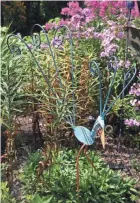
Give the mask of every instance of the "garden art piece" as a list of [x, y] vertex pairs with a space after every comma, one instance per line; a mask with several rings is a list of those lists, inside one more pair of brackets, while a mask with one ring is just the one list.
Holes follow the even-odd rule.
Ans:
[[[116, 57], [111, 57], [109, 60], [109, 64], [108, 68], [113, 72], [112, 76], [106, 97], [104, 103], [102, 97], [102, 82], [101, 73], [100, 69], [98, 65], [95, 61], [89, 61], [89, 70], [93, 77], [98, 77], [99, 85], [99, 98], [100, 106], [99, 115], [96, 120], [91, 130], [83, 126], [76, 126], [76, 100], [75, 93], [76, 91], [75, 86], [74, 67], [73, 46], [73, 42], [72, 35], [68, 27], [63, 25], [57, 28], [55, 33], [54, 40], [57, 38], [57, 47], [61, 46], [64, 40], [67, 39], [70, 43], [70, 47], [71, 69], [71, 77], [72, 99], [72, 106], [70, 110], [65, 112], [65, 115], [63, 115], [63, 120], [70, 124], [70, 125], [73, 130], [75, 136], [82, 144], [77, 156], [76, 162], [77, 180], [77, 193], [79, 190], [79, 158], [82, 151], [84, 151], [86, 157], [90, 164], [95, 168], [95, 167], [90, 158], [87, 154], [87, 150], [88, 146], [94, 144], [96, 135], [100, 136], [103, 148], [105, 148], [105, 118], [107, 114], [126, 89], [133, 79], [136, 73], [136, 67], [133, 67], [126, 72], [124, 78], [125, 85], [120, 91], [116, 99], [109, 104], [108, 103], [114, 83], [118, 68], [118, 62]], [[25, 45], [27, 49], [30, 53], [43, 76], [47, 84], [50, 91], [55, 98], [58, 104], [67, 103], [67, 98], [60, 98], [59, 94], [50, 86], [48, 76], [44, 72], [40, 64], [36, 58], [33, 52], [35, 48], [39, 48], [41, 43], [41, 39], [39, 34], [36, 35], [32, 34], [32, 40], [34, 48], [32, 51], [26, 42], [20, 37], [16, 35], [12, 34], [8, 36], [7, 41], [8, 46], [12, 54], [21, 54], [20, 48], [15, 44], [11, 44], [10, 39], [14, 38], [19, 40]], [[63, 85], [62, 83], [62, 79], [60, 75], [60, 71], [58, 66], [56, 62], [55, 53], [49, 39], [48, 35], [42, 26], [35, 24], [32, 29], [32, 33], [33, 33], [35, 27], [39, 27], [45, 35], [49, 51], [52, 58], [54, 67], [56, 71], [56, 76], [59, 82], [60, 88], [61, 89]], [[65, 35], [66, 32], [60, 35], [60, 29], [67, 31], [67, 34]], [[55, 36], [59, 33], [58, 37]]]

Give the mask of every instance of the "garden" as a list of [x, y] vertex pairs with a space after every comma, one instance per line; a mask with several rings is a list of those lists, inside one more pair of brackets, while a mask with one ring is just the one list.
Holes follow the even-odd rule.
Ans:
[[71, 1], [66, 3], [66, 7], [61, 8], [60, 17], [51, 18], [44, 24], [33, 23], [29, 35], [24, 35], [11, 29], [13, 24], [1, 27], [1, 36], [0, 40], [1, 46], [1, 131], [1, 203], [8, 203], [123, 203], [140, 203], [140, 197], [140, 116], [139, 112], [140, 108], [140, 84], [139, 80], [140, 72], [140, 6], [138, 1], [86, 1], [81, 2]]

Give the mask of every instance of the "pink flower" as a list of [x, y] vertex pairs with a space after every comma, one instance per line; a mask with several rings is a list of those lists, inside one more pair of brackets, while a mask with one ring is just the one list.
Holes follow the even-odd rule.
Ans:
[[85, 0], [85, 5], [89, 7], [93, 10], [93, 13], [96, 14], [97, 18], [98, 16], [97, 17], [98, 13], [100, 17], [104, 18], [106, 16], [110, 16], [118, 14], [118, 12], [122, 9], [123, 11], [126, 10], [125, 3], [124, 1], [102, 1], [104, 0], [100, 1], [93, 1]]
[[134, 123], [133, 124], [133, 119], [126, 119], [124, 122], [125, 124], [132, 127]]
[[70, 15], [70, 10], [67, 6], [66, 8], [62, 8], [61, 13], [63, 15]]
[[84, 18], [80, 15], [78, 14], [76, 14], [72, 16], [71, 21], [72, 21], [76, 24], [82, 20], [80, 19]]
[[103, 40], [104, 36], [103, 33], [98, 33], [98, 37], [97, 38], [101, 40]]
[[127, 119], [124, 121], [125, 125], [128, 125], [130, 127], [136, 126], [140, 126], [140, 122], [138, 121], [135, 120], [137, 119]]
[[117, 35], [118, 38], [121, 39], [125, 37], [125, 36], [124, 32], [119, 32]]
[[45, 25], [45, 29], [48, 30], [49, 30], [55, 27], [57, 25], [54, 23], [46, 23]]
[[55, 47], [57, 48], [61, 46], [62, 44], [62, 39], [56, 36], [52, 41], [51, 44]]
[[94, 32], [93, 35], [95, 39], [99, 38], [99, 32]]
[[116, 24], [116, 22], [111, 20], [108, 20], [107, 23], [109, 26], [115, 26]]
[[33, 48], [33, 45], [32, 44], [28, 44], [28, 48], [31, 49]]
[[133, 99], [135, 100], [130, 100], [131, 105], [134, 106], [136, 105], [137, 101], [137, 99]]
[[130, 92], [129, 90], [129, 94], [137, 96], [140, 96], [140, 83], [134, 83], [131, 87]]
[[129, 68], [131, 64], [129, 60], [127, 60], [125, 64], [125, 68]]
[[79, 3], [80, 2], [70, 2], [68, 3], [69, 11], [69, 15], [72, 16], [76, 14], [80, 14], [82, 12], [82, 8], [80, 8]]
[[59, 25], [67, 25], [68, 21], [68, 20], [61, 19], [59, 22]]
[[108, 57], [108, 53], [104, 52], [101, 52], [100, 56], [103, 57]]
[[121, 59], [118, 64], [118, 67], [123, 67], [124, 63], [123, 59], [122, 61]]
[[93, 12], [90, 8], [85, 8], [82, 10], [82, 14], [85, 18], [85, 22], [87, 23], [93, 20], [95, 16]]
[[47, 49], [48, 48], [48, 44], [42, 43], [40, 46], [41, 49]]

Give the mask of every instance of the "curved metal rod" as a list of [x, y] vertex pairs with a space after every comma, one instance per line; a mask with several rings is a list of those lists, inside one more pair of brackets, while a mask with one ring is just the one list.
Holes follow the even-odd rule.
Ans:
[[99, 171], [98, 173], [97, 169], [94, 164], [90, 157], [88, 156], [87, 152], [88, 146], [86, 144], [84, 151], [84, 153], [88, 161], [95, 170], [99, 176]]
[[[22, 53], [20, 48], [18, 47], [20, 46], [13, 44], [15, 45], [11, 45], [10, 49], [9, 49], [10, 51], [12, 54], [16, 53], [16, 55], [21, 55], [21, 53]], [[7, 47], [9, 48], [9, 46]], [[8, 45], [8, 44], [7, 43], [7, 45]]]
[[106, 125], [105, 128], [105, 132], [109, 134], [112, 134], [113, 133], [113, 129], [112, 125]]
[[[57, 75], [59, 72], [59, 70], [56, 64], [55, 57], [55, 55], [52, 49], [50, 41], [47, 33], [44, 28], [40, 25], [39, 24], [35, 24], [35, 26], [34, 24], [31, 30], [31, 34], [32, 38], [33, 41], [33, 31], [35, 27], [39, 27], [43, 32], [45, 35], [49, 49], [50, 53], [52, 57], [54, 66], [56, 70]], [[62, 87], [62, 82], [60, 78], [60, 74], [58, 78], [59, 78], [61, 89]], [[41, 40], [40, 35], [38, 35], [40, 40], [40, 44], [41, 42]]]
[[102, 114], [102, 89], [101, 78], [101, 74], [100, 69], [95, 61], [91, 61], [89, 64], [89, 68], [93, 76], [96, 74], [99, 76], [99, 86], [100, 100], [100, 117]]
[[76, 192], [79, 192], [79, 181], [80, 183], [79, 178], [79, 158], [81, 153], [86, 145], [84, 144], [83, 144], [80, 149], [76, 158], [76, 183], [77, 187], [76, 188]]
[[[54, 40], [56, 37], [56, 35], [58, 31], [62, 28], [64, 28], [68, 31], [70, 42], [71, 57], [71, 62], [72, 66], [71, 70], [72, 84], [73, 88], [74, 86], [74, 66], [73, 51], [73, 44], [72, 35], [70, 30], [67, 26], [63, 25], [62, 25], [58, 27], [57, 26], [54, 36]], [[61, 43], [58, 45], [63, 45], [61, 44], [65, 41], [64, 40], [65, 35], [60, 35], [62, 36]]]
[[115, 56], [111, 57], [113, 60], [114, 58], [115, 66], [114, 68], [113, 64], [111, 64], [111, 63], [112, 62], [110, 58], [110, 64], [111, 65], [110, 68], [113, 69], [114, 73], [113, 77], [110, 84], [109, 90], [108, 90], [105, 102], [102, 114], [103, 117], [104, 115], [104, 113], [109, 99], [113, 85], [116, 75], [117, 69], [118, 69], [117, 62], [117, 58]]
[[[34, 34], [33, 33], [31, 34], [32, 42], [33, 42], [33, 44], [36, 48], [39, 48], [41, 44], [41, 39], [39, 33], [36, 33], [36, 34], [35, 33]], [[36, 44], [37, 41], [38, 40], [38, 44]], [[32, 31], [31, 31], [32, 32]]]
[[[72, 65], [71, 70], [72, 86], [73, 89], [74, 89], [74, 83], [75, 85], [74, 78], [74, 66], [73, 51], [73, 44], [72, 35], [70, 30], [66, 25], [62, 25], [60, 26], [59, 26], [56, 28], [54, 36], [54, 41], [56, 37], [56, 36], [60, 29], [64, 29], [63, 28], [67, 30], [69, 37], [68, 35], [70, 42], [70, 46], [71, 62]], [[75, 97], [74, 90], [73, 90], [72, 95], [73, 104], [72, 117], [72, 122], [75, 127], [75, 115], [76, 114], [75, 110], [76, 112], [75, 107]], [[59, 45], [59, 46], [63, 44], [65, 36], [64, 34], [60, 36], [62, 37]]]
[[[48, 35], [45, 30], [41, 25], [37, 24], [35, 24], [32, 28], [31, 32], [32, 38], [33, 41], [33, 31], [35, 27], [39, 27], [42, 30], [46, 37], [48, 46], [49, 46], [50, 53], [52, 57], [54, 66], [56, 70], [57, 75], [58, 73], [58, 78], [60, 83], [60, 88], [62, 88], [62, 82], [61, 77], [59, 73], [59, 70], [56, 64], [55, 57], [55, 55], [52, 49], [50, 41]], [[54, 41], [56, 36], [56, 35], [59, 29], [64, 28], [68, 31], [69, 35], [70, 42], [71, 56], [72, 69], [71, 73], [72, 79], [72, 87], [74, 87], [74, 73], [73, 75], [74, 70], [73, 55], [73, 45], [72, 36], [70, 31], [68, 27], [63, 25], [58, 27], [57, 26], [54, 36]], [[72, 112], [73, 117], [73, 121], [72, 125], [75, 125], [75, 98], [74, 91], [73, 94], [73, 114]], [[64, 34], [63, 37], [63, 41], [62, 39], [60, 46], [63, 43], [64, 39]], [[40, 35], [38, 35], [40, 43], [41, 43], [41, 40]], [[63, 97], [62, 102], [64, 102], [65, 97], [64, 99]], [[71, 123], [71, 121], [67, 119], [68, 122]], [[60, 100], [60, 104], [61, 102], [59, 97], [58, 104]], [[62, 107], [64, 106], [63, 104]]]
[[[121, 94], [125, 91], [128, 86], [134, 78], [136, 74], [136, 67], [137, 66], [131, 68], [131, 69], [127, 71], [124, 77], [124, 79], [123, 83], [125, 83], [126, 79], [127, 81], [129, 76], [130, 80], [128, 82], [123, 88], [119, 95], [117, 96], [116, 100], [111, 103], [109, 107], [104, 113], [105, 116], [109, 111], [119, 98]], [[131, 77], [130, 79], [130, 77], [131, 73], [131, 71], [133, 71], [132, 75], [133, 74]]]
[[43, 70], [38, 62], [35, 57], [31, 50], [25, 41], [20, 37], [16, 35], [12, 34], [10, 34], [7, 38], [7, 45], [10, 51], [13, 55], [15, 54], [15, 50], [10, 47], [14, 47], [15, 46], [17, 49], [17, 46], [20, 51], [20, 55], [22, 53], [21, 49], [18, 47], [20, 46], [15, 45], [10, 45], [9, 40], [11, 38], [16, 38], [20, 40], [27, 48], [29, 52], [33, 58], [39, 70], [42, 74], [49, 88], [52, 92], [55, 97], [56, 95], [56, 94], [52, 88], [50, 86], [49, 80], [47, 76], [45, 75]]
[[[60, 98], [50, 85], [49, 79], [44, 73], [44, 72], [39, 63], [36, 59], [33, 53], [27, 44], [23, 39], [16, 35], [12, 34], [10, 35], [9, 35], [7, 39], [7, 43], [8, 47], [12, 54], [15, 54], [17, 52], [19, 54], [23, 53], [22, 52], [18, 45], [10, 45], [9, 40], [9, 39], [13, 37], [19, 39], [27, 48], [34, 60], [39, 69], [39, 70], [42, 74], [46, 82], [49, 87], [49, 90], [52, 91], [53, 95], [57, 98], [57, 101], [60, 105], [61, 101]], [[52, 57], [53, 63], [56, 70], [56, 75], [59, 71], [59, 70], [56, 64], [54, 52], [53, 52], [50, 41], [46, 32], [43, 27], [38, 24], [35, 24], [32, 28], [31, 32], [32, 36], [32, 40], [35, 47], [34, 34], [33, 36], [33, 31], [35, 27], [36, 26], [37, 26], [42, 30], [45, 35], [47, 40], [47, 44], [49, 48], [50, 53]], [[72, 37], [69, 29], [67, 28], [69, 32], [69, 34], [71, 41], [71, 51], [72, 69], [72, 73], [74, 69], [73, 60], [73, 56], [72, 41]], [[73, 103], [73, 112], [72, 114], [74, 119], [73, 123], [75, 123], [75, 108]], [[41, 45], [41, 39], [39, 33], [38, 36], [37, 34], [39, 43], [36, 45], [36, 47]], [[60, 86], [62, 87], [62, 83], [61, 79], [60, 74], [58, 74], [58, 78], [60, 82]], [[67, 119], [70, 124], [72, 122], [68, 119]], [[72, 76], [73, 78], [73, 73]]]
[[[112, 56], [108, 59], [110, 59], [108, 63], [108, 69], [112, 70], [116, 70], [117, 67], [118, 69], [118, 64], [117, 66], [118, 60], [116, 56]], [[112, 62], [116, 62], [115, 63], [115, 68], [114, 66]], [[114, 61], [112, 61], [112, 60], [113, 60]]]

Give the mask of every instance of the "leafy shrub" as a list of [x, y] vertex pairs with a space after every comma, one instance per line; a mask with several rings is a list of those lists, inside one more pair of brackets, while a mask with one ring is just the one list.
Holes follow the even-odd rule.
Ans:
[[[80, 190], [78, 195], [76, 192], [76, 174], [75, 161], [77, 153], [77, 150], [69, 150], [65, 149], [61, 151], [60, 150], [55, 162], [48, 170], [44, 170], [43, 174], [42, 179], [38, 180], [36, 175], [37, 161], [41, 153], [37, 152], [30, 157], [34, 157], [34, 163], [32, 158], [30, 159], [24, 170], [23, 177], [22, 175], [21, 179], [24, 184], [24, 193], [25, 199], [31, 195], [32, 197], [38, 195], [43, 198], [45, 197], [52, 200], [49, 202], [58, 203], [73, 203], [88, 203], [92, 202], [102, 203], [125, 203], [132, 202], [131, 199], [136, 199], [138, 192], [134, 188], [136, 181], [129, 178], [123, 179], [118, 172], [116, 173], [109, 169], [107, 165], [97, 155], [91, 151], [89, 151], [89, 154], [98, 171], [98, 173], [91, 166], [85, 157], [81, 156], [79, 161], [80, 165]], [[34, 178], [34, 184], [33, 181], [33, 176]]]
[[1, 198], [1, 202], [4, 203], [16, 203], [15, 197], [14, 199], [10, 193], [8, 186], [7, 187], [8, 183], [6, 182], [1, 182], [1, 196], [0, 194]]
[[2, 117], [2, 121], [5, 126], [12, 131], [14, 131], [16, 123], [15, 122], [15, 116], [22, 112], [21, 107], [21, 105], [25, 102], [24, 99], [22, 89], [24, 84], [23, 82], [22, 65], [22, 64], [18, 55], [18, 57], [13, 57], [10, 52], [7, 45], [7, 38], [8, 28], [1, 28], [2, 34], [0, 42], [1, 46], [1, 74], [2, 78], [1, 83], [1, 90], [0, 88], [1, 96], [1, 101]]

